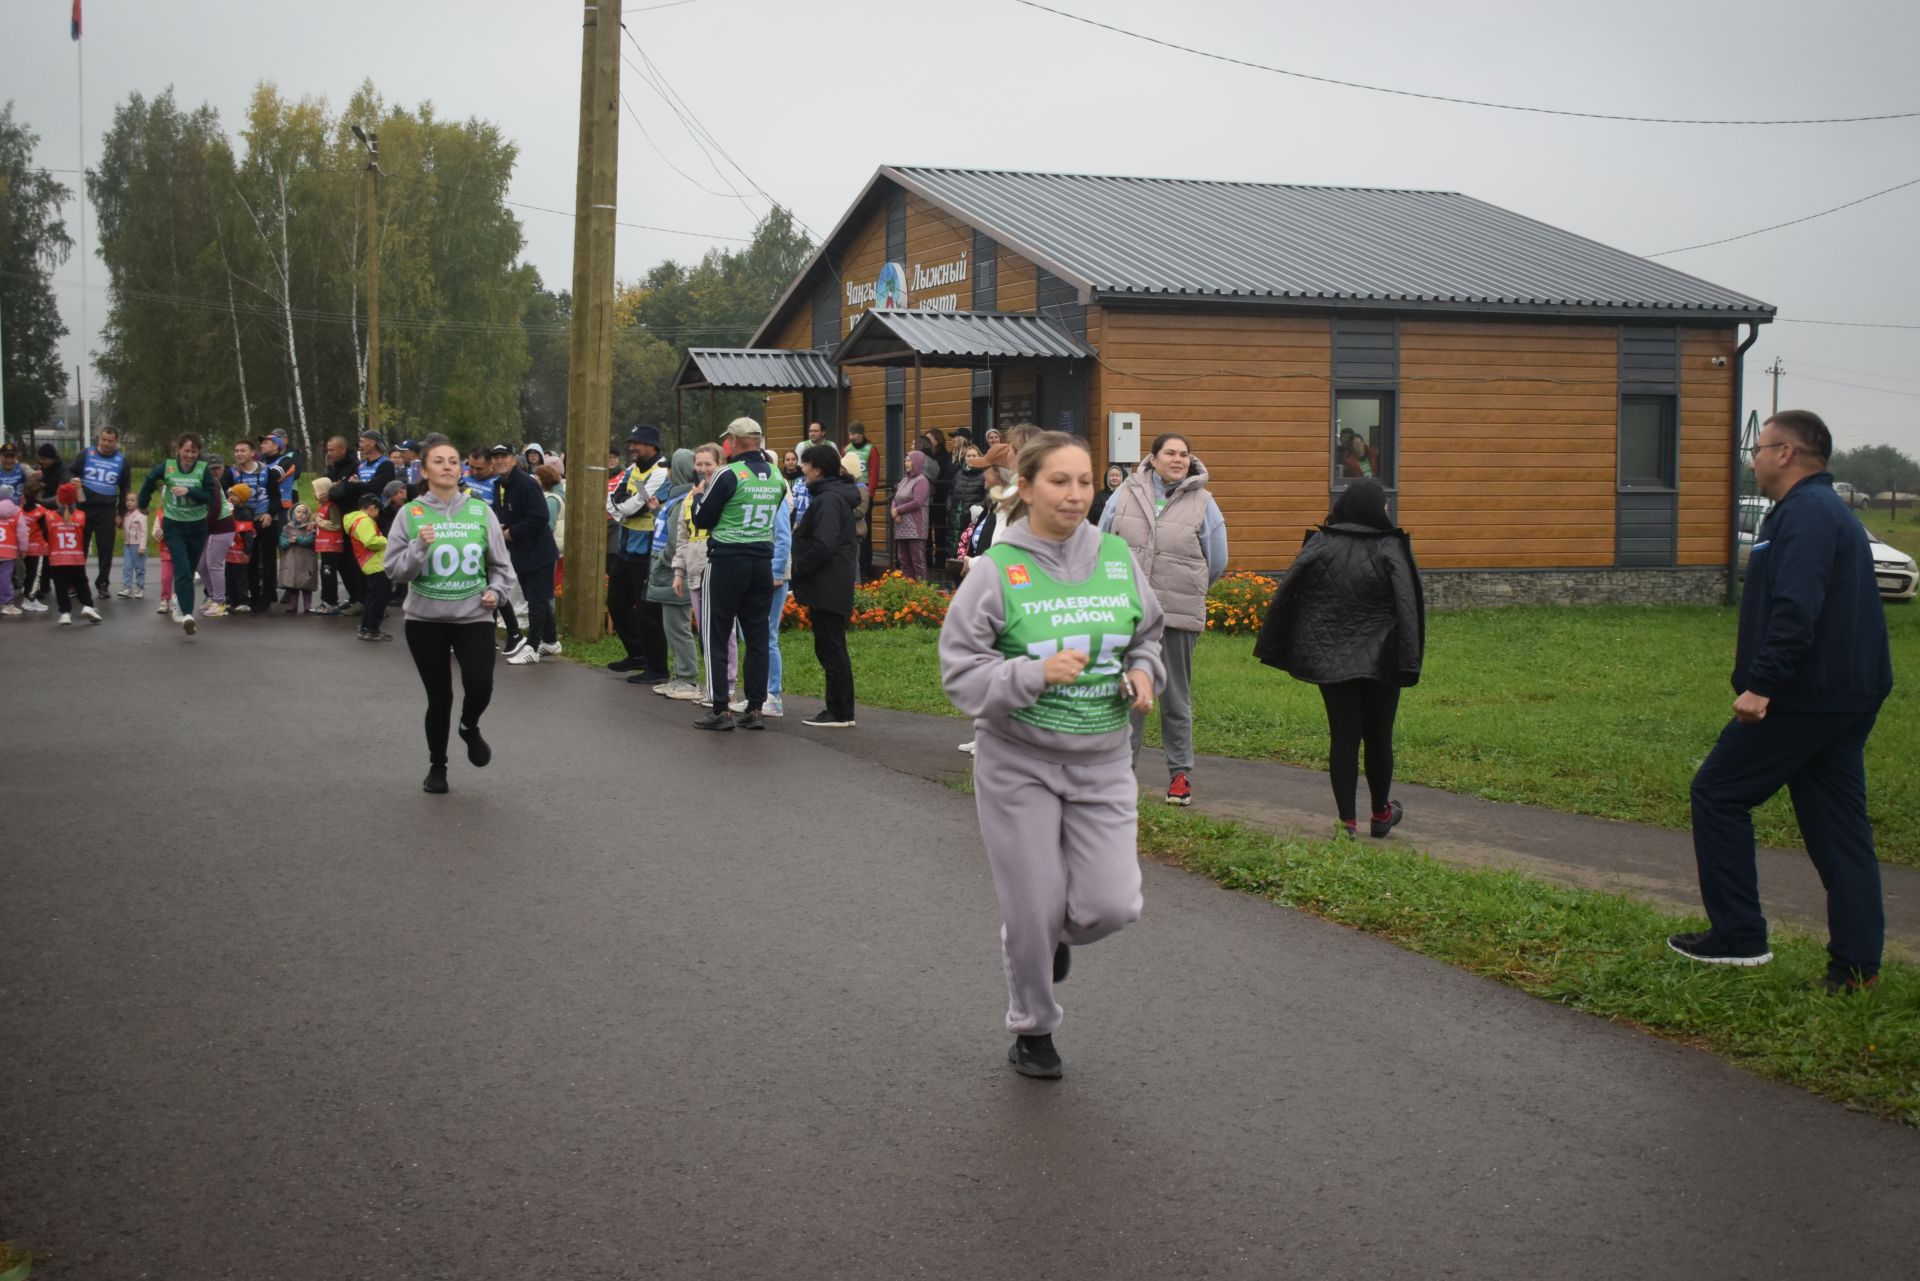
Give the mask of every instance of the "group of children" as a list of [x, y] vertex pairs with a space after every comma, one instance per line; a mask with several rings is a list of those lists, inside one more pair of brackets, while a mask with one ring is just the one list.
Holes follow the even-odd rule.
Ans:
[[[60, 625], [72, 625], [72, 605], [77, 601], [82, 617], [93, 625], [102, 622], [86, 577], [86, 513], [79, 508], [79, 486], [69, 481], [57, 485], [53, 506], [42, 503], [39, 479], [29, 481], [17, 499], [12, 485], [0, 484], [0, 616], [16, 617], [31, 612], [47, 612], [46, 596], [51, 585]], [[21, 603], [15, 604], [16, 575], [19, 581]]]

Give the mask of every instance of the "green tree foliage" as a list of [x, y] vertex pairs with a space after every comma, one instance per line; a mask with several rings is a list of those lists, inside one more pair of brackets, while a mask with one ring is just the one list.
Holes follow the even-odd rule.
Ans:
[[71, 253], [72, 241], [56, 211], [71, 192], [44, 171], [31, 166], [38, 137], [15, 119], [11, 101], [0, 112], [0, 396], [4, 397], [5, 421], [14, 432], [39, 426], [49, 418], [55, 401], [65, 395], [68, 383], [56, 344], [69, 331], [61, 321], [52, 290], [52, 273]]
[[1920, 494], [1920, 463], [1904, 452], [1890, 445], [1870, 445], [1837, 452], [1831, 459], [1830, 469], [1836, 479], [1850, 483], [1867, 496], [1889, 491]]

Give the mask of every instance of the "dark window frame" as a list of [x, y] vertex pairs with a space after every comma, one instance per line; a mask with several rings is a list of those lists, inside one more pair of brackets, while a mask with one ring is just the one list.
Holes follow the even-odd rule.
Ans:
[[[1620, 395], [1616, 432], [1616, 490], [1620, 492], [1651, 493], [1679, 493], [1679, 397], [1672, 392], [1624, 392]], [[1628, 407], [1635, 402], [1656, 403], [1665, 414], [1662, 424], [1664, 463], [1668, 471], [1664, 478], [1630, 478], [1626, 469]]]
[[1339, 403], [1342, 398], [1379, 397], [1383, 403], [1380, 428], [1392, 448], [1375, 445], [1391, 475], [1391, 482], [1378, 476], [1373, 477], [1391, 495], [1397, 494], [1400, 480], [1399, 459], [1399, 389], [1395, 386], [1356, 383], [1332, 388], [1329, 401], [1329, 444], [1330, 492], [1337, 493], [1357, 478], [1343, 475], [1339, 456]]

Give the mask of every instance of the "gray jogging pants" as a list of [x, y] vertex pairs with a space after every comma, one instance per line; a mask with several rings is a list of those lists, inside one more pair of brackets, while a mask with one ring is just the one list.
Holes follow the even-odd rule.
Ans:
[[[1159, 699], [1163, 748], [1170, 778], [1180, 772], [1192, 773], [1194, 765], [1192, 718], [1192, 673], [1194, 649], [1201, 633], [1167, 627], [1162, 634], [1162, 654], [1167, 674], [1166, 685]], [[1135, 766], [1142, 747], [1146, 713], [1131, 712], [1133, 762]]]
[[1062, 764], [984, 730], [977, 735], [973, 763], [976, 807], [1002, 916], [1003, 961], [1009, 989], [1007, 1030], [1020, 1035], [1051, 1034], [1064, 1013], [1053, 995], [1052, 964], [1057, 943], [1079, 946], [1099, 940], [1139, 918], [1143, 904], [1137, 848], [1138, 788], [1123, 759], [1096, 765]]

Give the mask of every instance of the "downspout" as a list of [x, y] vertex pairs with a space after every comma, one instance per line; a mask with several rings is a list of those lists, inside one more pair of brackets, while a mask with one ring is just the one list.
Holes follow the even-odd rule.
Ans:
[[1739, 589], [1738, 566], [1740, 502], [1740, 474], [1742, 463], [1739, 451], [1744, 419], [1744, 354], [1758, 340], [1759, 324], [1749, 322], [1749, 336], [1737, 346], [1732, 362], [1733, 394], [1732, 434], [1735, 443], [1730, 465], [1727, 582], [1725, 603], [1730, 606], [1738, 603]]

